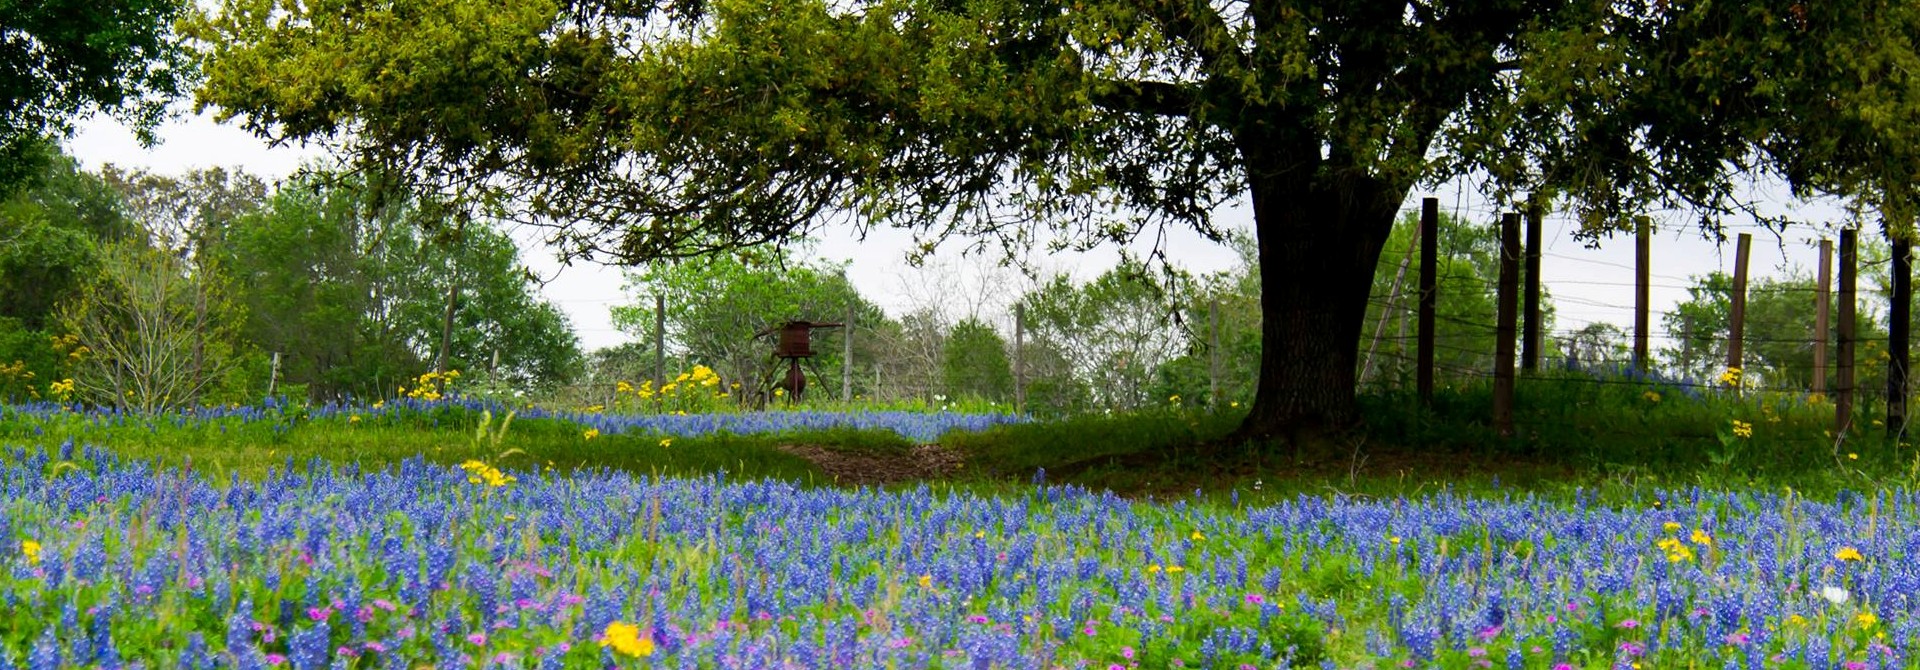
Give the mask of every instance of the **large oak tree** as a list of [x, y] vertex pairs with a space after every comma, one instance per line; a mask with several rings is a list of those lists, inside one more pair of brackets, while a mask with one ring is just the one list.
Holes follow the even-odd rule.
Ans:
[[1356, 344], [1377, 258], [1399, 207], [1419, 182], [1470, 175], [1501, 201], [1524, 191], [1567, 199], [1587, 212], [1585, 233], [1599, 235], [1648, 203], [1695, 205], [1707, 224], [1742, 207], [1731, 178], [1746, 171], [1783, 179], [1799, 193], [1839, 193], [1905, 227], [1914, 210], [1916, 36], [1920, 6], [1886, 0], [1853, 3], [1563, 0], [840, 0], [569, 0], [226, 0], [193, 29], [209, 45], [201, 100], [268, 138], [325, 140], [434, 192], [553, 227], [553, 241], [577, 256], [632, 262], [794, 239], [837, 219], [917, 230], [928, 242], [952, 234], [1019, 244], [1123, 242], [1181, 225], [1218, 237], [1211, 214], [1223, 200], [1245, 197], [1254, 212], [1264, 321], [1258, 391], [1242, 431], [1248, 436], [1301, 436], [1353, 422]]

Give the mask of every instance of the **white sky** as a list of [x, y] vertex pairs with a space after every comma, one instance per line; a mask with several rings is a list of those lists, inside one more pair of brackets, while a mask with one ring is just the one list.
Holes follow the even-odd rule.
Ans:
[[[82, 124], [67, 149], [91, 170], [109, 164], [170, 174], [212, 166], [237, 168], [269, 178], [284, 177], [320, 153], [300, 146], [273, 148], [234, 125], [215, 124], [207, 114], [180, 118], [161, 128], [159, 146], [142, 148], [129, 130], [107, 117], [97, 117]], [[1566, 216], [1549, 214], [1544, 225], [1542, 275], [1559, 311], [1554, 334], [1569, 332], [1593, 321], [1608, 321], [1626, 329], [1631, 327], [1634, 249], [1631, 236], [1619, 236], [1592, 250], [1572, 238], [1573, 222]], [[1656, 217], [1652, 296], [1655, 336], [1659, 334], [1659, 314], [1685, 298], [1688, 277], [1717, 270], [1731, 272], [1734, 254], [1731, 238], [1735, 232], [1754, 232], [1750, 275], [1757, 278], [1786, 274], [1789, 267], [1814, 268], [1820, 235], [1836, 236], [1818, 227], [1798, 227], [1779, 237], [1742, 221], [1728, 227], [1729, 241], [1723, 248], [1703, 239], [1684, 216]], [[964, 260], [945, 247], [937, 258], [944, 273], [909, 268], [904, 262], [908, 242], [905, 234], [880, 230], [862, 244], [846, 229], [819, 240], [817, 256], [852, 261], [849, 275], [863, 294], [893, 312], [936, 295], [964, 303], [963, 293], [981, 294], [982, 262]], [[540, 246], [535, 231], [514, 232], [522, 247], [522, 260], [540, 276], [551, 279], [542, 291], [569, 315], [587, 351], [630, 340], [612, 326], [608, 308], [626, 301], [620, 270], [588, 263], [561, 268], [552, 252]], [[1169, 242], [1171, 260], [1196, 274], [1224, 270], [1237, 263], [1232, 251], [1188, 233]], [[1471, 194], [1472, 189], [1451, 184], [1432, 193], [1416, 193], [1403, 208], [1416, 211], [1420, 196], [1439, 196], [1443, 210], [1490, 223], [1498, 218]], [[1040, 266], [1089, 279], [1117, 261], [1111, 250], [1086, 254], [1056, 254], [1042, 260]], [[1813, 224], [1837, 223], [1843, 216], [1834, 206], [1795, 207], [1773, 198], [1779, 208]], [[1246, 229], [1252, 218], [1244, 208], [1231, 205], [1217, 214], [1228, 226]], [[1015, 291], [985, 290], [987, 309], [1005, 304]], [[1390, 256], [1405, 250], [1386, 250]]]

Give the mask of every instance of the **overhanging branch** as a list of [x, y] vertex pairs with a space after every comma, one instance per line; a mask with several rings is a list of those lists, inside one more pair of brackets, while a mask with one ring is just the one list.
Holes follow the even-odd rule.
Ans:
[[1103, 86], [1092, 95], [1094, 104], [1114, 111], [1156, 115], [1186, 117], [1192, 115], [1199, 93], [1191, 86], [1165, 82], [1147, 81], [1122, 81]]

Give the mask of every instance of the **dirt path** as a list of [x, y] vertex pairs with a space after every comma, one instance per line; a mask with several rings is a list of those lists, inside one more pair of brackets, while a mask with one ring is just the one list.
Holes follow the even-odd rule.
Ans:
[[898, 454], [837, 450], [811, 445], [787, 445], [779, 448], [784, 452], [796, 455], [815, 463], [831, 478], [834, 484], [844, 486], [876, 486], [941, 478], [958, 472], [964, 457], [957, 451], [937, 445], [917, 445], [905, 454]]

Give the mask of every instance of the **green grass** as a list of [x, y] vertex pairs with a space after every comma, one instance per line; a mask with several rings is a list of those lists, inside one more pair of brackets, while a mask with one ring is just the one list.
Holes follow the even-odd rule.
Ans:
[[[1871, 405], [1836, 441], [1832, 406], [1797, 395], [1709, 392], [1695, 396], [1657, 384], [1600, 382], [1563, 373], [1547, 373], [1518, 382], [1515, 436], [1502, 437], [1492, 429], [1490, 389], [1483, 385], [1442, 389], [1425, 409], [1407, 391], [1363, 394], [1364, 427], [1311, 446], [1226, 442], [1241, 415], [1175, 407], [1003, 426], [979, 433], [950, 433], [941, 443], [965, 454], [967, 468], [948, 483], [980, 492], [1022, 491], [1043, 468], [1049, 483], [1068, 483], [1140, 497], [1202, 496], [1245, 503], [1301, 495], [1397, 497], [1444, 489], [1473, 496], [1510, 494], [1595, 495], [1631, 502], [1654, 489], [1697, 486], [1714, 490], [1791, 489], [1822, 498], [1846, 489], [1920, 485], [1920, 452], [1886, 438], [1870, 417], [1885, 410]], [[715, 435], [662, 442], [659, 436], [602, 435], [589, 439], [581, 426], [559, 420], [515, 419], [501, 436], [499, 417], [446, 407], [432, 412], [309, 420], [297, 412], [275, 421], [104, 421], [72, 415], [38, 419], [0, 410], [0, 444], [53, 447], [69, 439], [160, 464], [251, 477], [316, 460], [373, 470], [415, 456], [446, 465], [476, 459], [507, 468], [613, 468], [639, 473], [687, 475], [725, 471], [735, 476], [823, 483], [829, 480], [812, 462], [781, 450], [782, 445], [813, 445], [835, 450], [906, 457], [914, 443], [888, 431], [837, 429], [769, 435]], [[1735, 419], [1753, 425], [1751, 439], [1731, 435]]]
[[[981, 434], [951, 436], [944, 441], [968, 450], [974, 477], [1023, 482], [1043, 467], [1049, 479], [1141, 495], [1184, 495], [1282, 497], [1300, 494], [1393, 497], [1445, 488], [1461, 493], [1493, 495], [1527, 492], [1555, 495], [1586, 494], [1631, 501], [1653, 489], [1696, 486], [1714, 490], [1784, 489], [1827, 498], [1843, 490], [1920, 485], [1920, 451], [1888, 438], [1874, 417], [1884, 415], [1884, 405], [1866, 402], [1836, 439], [1833, 404], [1795, 394], [1710, 391], [1690, 395], [1677, 387], [1549, 372], [1518, 381], [1514, 436], [1502, 437], [1493, 428], [1490, 385], [1480, 384], [1438, 390], [1431, 408], [1422, 407], [1410, 390], [1362, 394], [1364, 427], [1311, 446], [1219, 443], [1238, 423], [1239, 415], [1161, 409], [1120, 416], [1087, 416], [1055, 422], [1003, 427]], [[1752, 425], [1751, 438], [1734, 436], [1734, 420]]]
[[[845, 450], [904, 452], [911, 443], [890, 432], [837, 429], [762, 435], [717, 434], [703, 437], [675, 437], [665, 447], [658, 436], [607, 434], [588, 438], [581, 426], [555, 419], [513, 419], [501, 435], [501, 417], [450, 409], [414, 416], [367, 418], [356, 422], [342, 417], [309, 420], [292, 417], [276, 422], [221, 419], [199, 422], [126, 420], [103, 422], [76, 415], [45, 419], [0, 412], [0, 445], [54, 448], [67, 441], [107, 448], [121, 455], [172, 467], [191, 464], [196, 470], [258, 478], [275, 469], [302, 466], [314, 460], [375, 470], [414, 457], [449, 465], [475, 459], [506, 468], [562, 470], [605, 468], [666, 475], [694, 475], [723, 471], [749, 477], [781, 478], [809, 482], [826, 480], [821, 471], [807, 460], [779, 450], [782, 444], [817, 444]], [[478, 435], [483, 420], [489, 424], [488, 437]]]

